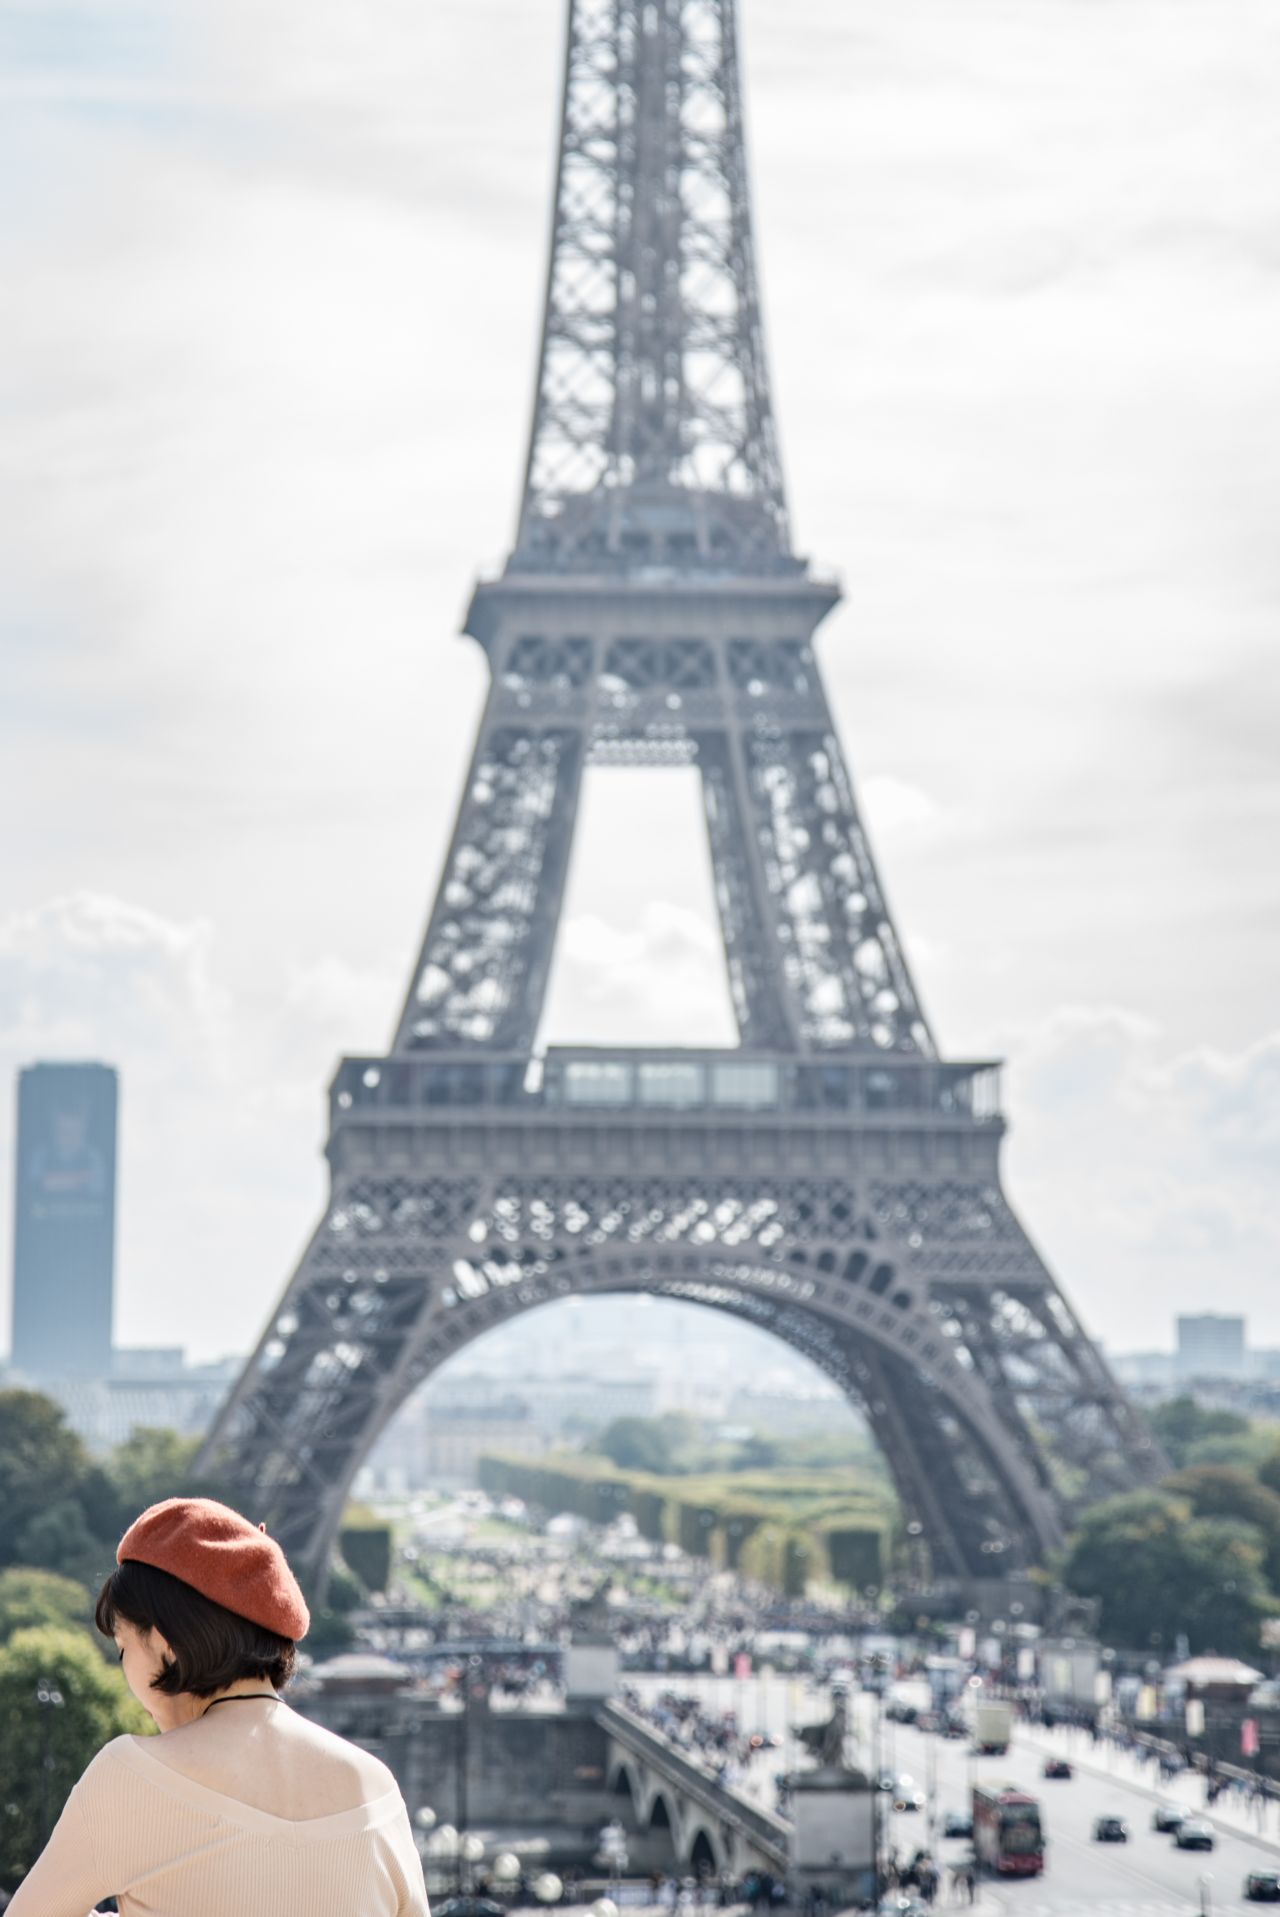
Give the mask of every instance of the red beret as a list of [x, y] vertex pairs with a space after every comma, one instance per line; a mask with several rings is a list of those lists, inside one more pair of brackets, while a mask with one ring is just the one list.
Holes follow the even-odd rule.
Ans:
[[117, 1562], [135, 1561], [160, 1569], [188, 1584], [206, 1598], [280, 1636], [296, 1641], [305, 1636], [311, 1622], [306, 1602], [281, 1548], [265, 1531], [223, 1504], [204, 1498], [170, 1498], [150, 1507], [128, 1528], [117, 1549]]

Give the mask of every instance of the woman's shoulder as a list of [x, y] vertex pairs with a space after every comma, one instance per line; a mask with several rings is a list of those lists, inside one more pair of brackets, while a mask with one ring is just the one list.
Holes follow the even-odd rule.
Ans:
[[135, 1746], [146, 1741], [131, 1734], [123, 1734], [109, 1741], [100, 1748], [82, 1773], [77, 1789], [83, 1794], [97, 1795], [114, 1788], [125, 1770], [131, 1764]]
[[148, 1760], [200, 1787], [286, 1819], [297, 1820], [331, 1815], [376, 1802], [398, 1788], [393, 1774], [377, 1757], [291, 1709], [279, 1709], [247, 1739], [229, 1712], [216, 1726], [206, 1718], [152, 1740], [117, 1740], [134, 1746], [132, 1768], [141, 1754], [145, 1773]]
[[295, 1710], [280, 1714], [279, 1729], [319, 1764], [359, 1781], [366, 1799], [370, 1801], [397, 1788], [395, 1777], [387, 1765], [369, 1751]]

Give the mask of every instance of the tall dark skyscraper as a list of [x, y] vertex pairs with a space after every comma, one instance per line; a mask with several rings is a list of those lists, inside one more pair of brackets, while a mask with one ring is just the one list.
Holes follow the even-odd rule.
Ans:
[[118, 1082], [114, 1068], [91, 1064], [35, 1064], [19, 1074], [15, 1209], [12, 1363], [31, 1377], [107, 1375], [111, 1364]]

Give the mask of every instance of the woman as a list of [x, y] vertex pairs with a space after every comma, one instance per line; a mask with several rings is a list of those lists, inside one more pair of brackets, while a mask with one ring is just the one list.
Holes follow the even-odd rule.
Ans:
[[7, 1917], [84, 1917], [99, 1900], [114, 1894], [124, 1917], [143, 1911], [156, 1917], [425, 1917], [428, 1903], [406, 1809], [390, 1771], [377, 1759], [295, 1713], [278, 1696], [294, 1670], [295, 1646], [310, 1625], [306, 1602], [279, 1546], [237, 1513], [208, 1499], [171, 1499], [150, 1508], [127, 1530], [97, 1605], [97, 1626], [117, 1644], [129, 1689], [154, 1719], [161, 1737], [119, 1737], [98, 1753], [71, 1794], [48, 1845], [10, 1903]]

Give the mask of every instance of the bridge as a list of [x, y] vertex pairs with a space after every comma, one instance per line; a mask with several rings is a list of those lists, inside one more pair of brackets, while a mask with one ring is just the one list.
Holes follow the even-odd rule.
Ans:
[[[738, 1790], [720, 1783], [696, 1758], [644, 1718], [614, 1699], [601, 1705], [596, 1718], [607, 1736], [606, 1782], [624, 1827], [642, 1841], [652, 1836], [645, 1849], [671, 1848], [676, 1866], [738, 1875], [757, 1867], [785, 1876], [790, 1862], [791, 1833], [789, 1823]], [[630, 1798], [630, 1810], [616, 1801]]]

